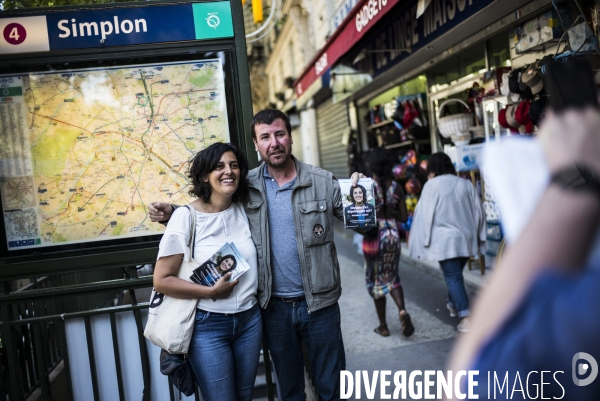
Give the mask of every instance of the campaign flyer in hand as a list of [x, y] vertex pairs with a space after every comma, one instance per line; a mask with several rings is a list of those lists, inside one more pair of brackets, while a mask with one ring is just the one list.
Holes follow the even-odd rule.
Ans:
[[371, 178], [360, 178], [356, 187], [352, 187], [352, 179], [341, 179], [339, 181], [344, 209], [344, 218], [345, 228], [349, 229], [354, 228], [361, 228], [376, 227], [375, 199], [374, 194], [373, 182]]
[[190, 279], [195, 283], [211, 287], [215, 285], [220, 278], [227, 273], [231, 273], [231, 280], [235, 280], [251, 268], [239, 252], [234, 243], [228, 241], [210, 258], [194, 270]]

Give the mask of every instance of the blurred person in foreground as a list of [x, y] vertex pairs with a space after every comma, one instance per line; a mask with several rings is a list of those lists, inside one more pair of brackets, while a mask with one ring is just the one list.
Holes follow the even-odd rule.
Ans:
[[424, 186], [418, 203], [415, 210], [411, 227], [409, 246], [409, 255], [415, 259], [439, 261], [448, 290], [447, 307], [452, 317], [457, 316], [461, 319], [457, 329], [462, 332], [468, 331], [470, 311], [468, 296], [464, 284], [463, 269], [470, 256], [484, 253], [486, 235], [485, 218], [479, 196], [471, 182], [457, 176], [456, 171], [448, 155], [440, 151], [430, 157], [427, 168], [428, 180]]
[[[542, 381], [543, 399], [600, 400], [600, 379], [593, 380], [594, 369], [597, 375], [600, 356], [600, 272], [597, 260], [585, 267], [600, 223], [600, 113], [595, 107], [582, 110], [569, 110], [556, 114], [549, 111], [538, 134], [552, 178], [529, 221], [516, 240], [508, 246], [495, 269], [489, 284], [481, 294], [474, 308], [471, 331], [460, 338], [453, 352], [450, 365], [453, 372], [466, 369], [479, 370], [478, 399], [487, 399], [487, 371], [503, 380], [507, 372], [511, 389], [518, 371], [522, 382], [523, 392], [534, 399]], [[494, 399], [523, 398], [520, 389], [516, 395], [496, 395]], [[575, 384], [575, 379], [593, 379], [589, 385]], [[588, 353], [588, 359], [582, 361], [580, 353]], [[543, 371], [549, 372], [541, 381], [539, 374]], [[527, 380], [530, 372], [536, 373]]]
[[385, 338], [390, 335], [386, 320], [386, 294], [390, 294], [396, 305], [403, 335], [408, 337], [415, 333], [411, 318], [406, 309], [403, 290], [398, 272], [401, 248], [399, 225], [407, 220], [407, 213], [404, 192], [401, 186], [391, 178], [394, 158], [385, 148], [375, 148], [370, 153], [367, 159], [367, 165], [373, 174], [377, 222], [377, 227], [365, 233], [363, 241], [363, 252], [365, 260], [365, 277], [367, 289], [374, 302], [376, 311], [380, 324], [374, 331]]

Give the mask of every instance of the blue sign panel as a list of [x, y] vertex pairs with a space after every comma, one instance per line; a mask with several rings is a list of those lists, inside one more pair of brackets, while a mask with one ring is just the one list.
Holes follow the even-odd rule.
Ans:
[[46, 14], [49, 40], [51, 50], [59, 50], [139, 44], [196, 40], [192, 4], [181, 5], [138, 8], [127, 8], [100, 10], [50, 13]]
[[[416, 11], [418, 0], [410, 0], [392, 12], [396, 17], [380, 28], [370, 42], [368, 49], [409, 49], [414, 52], [426, 46], [430, 43], [494, 2], [496, 0], [432, 0], [425, 12], [418, 20], [416, 16]], [[372, 64], [372, 77], [379, 75], [408, 57], [410, 53], [399, 51], [370, 53]]]

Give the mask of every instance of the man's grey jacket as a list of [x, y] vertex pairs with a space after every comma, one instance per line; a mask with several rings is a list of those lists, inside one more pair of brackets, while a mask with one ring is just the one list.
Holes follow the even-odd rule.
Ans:
[[[339, 183], [331, 172], [300, 162], [294, 157], [297, 177], [292, 194], [292, 205], [295, 227], [289, 227], [296, 230], [297, 243], [289, 246], [297, 246], [300, 261], [303, 284], [309, 313], [333, 304], [338, 301], [341, 294], [341, 285], [339, 265], [333, 237], [333, 216], [343, 221], [343, 208]], [[266, 167], [264, 163], [248, 173], [249, 199], [245, 209], [258, 256], [258, 302], [262, 308], [266, 308], [272, 293], [272, 269], [270, 257], [270, 243], [266, 194], [263, 174]]]

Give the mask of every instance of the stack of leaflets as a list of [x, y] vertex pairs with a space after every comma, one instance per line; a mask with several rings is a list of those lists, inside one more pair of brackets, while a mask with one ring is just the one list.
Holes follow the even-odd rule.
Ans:
[[374, 194], [373, 182], [371, 178], [360, 178], [356, 187], [352, 187], [352, 179], [341, 179], [339, 181], [344, 209], [344, 216], [345, 228], [361, 228], [376, 227], [375, 199]]
[[194, 270], [190, 279], [195, 283], [211, 287], [215, 285], [220, 278], [227, 273], [231, 273], [230, 280], [235, 280], [251, 268], [241, 255], [233, 242], [227, 242], [214, 254], [206, 261]]

